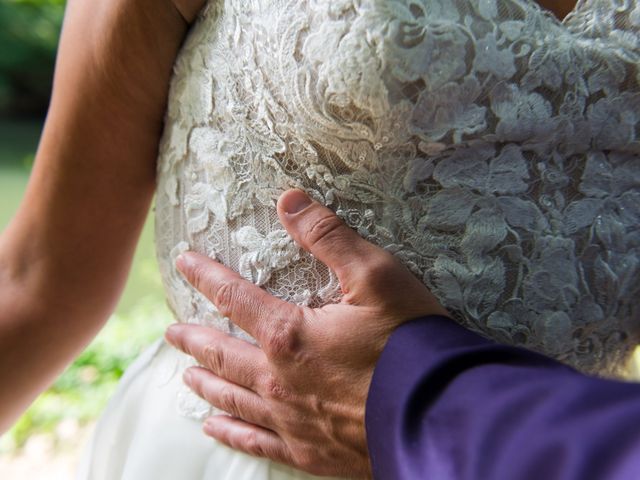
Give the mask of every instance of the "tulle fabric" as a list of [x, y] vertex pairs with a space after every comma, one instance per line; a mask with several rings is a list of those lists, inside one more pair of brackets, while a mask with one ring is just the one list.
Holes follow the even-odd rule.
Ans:
[[204, 435], [199, 421], [178, 414], [177, 402], [182, 385], [181, 376], [175, 373], [176, 365], [182, 362], [182, 355], [162, 341], [158, 341], [144, 352], [127, 371], [97, 426], [92, 439], [85, 453], [76, 480], [304, 480], [318, 478], [266, 460], [255, 458], [233, 450]]

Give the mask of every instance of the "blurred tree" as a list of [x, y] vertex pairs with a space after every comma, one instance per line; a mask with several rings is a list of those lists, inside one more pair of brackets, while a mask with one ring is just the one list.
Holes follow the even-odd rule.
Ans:
[[58, 39], [64, 12], [65, 0], [0, 0], [0, 114], [13, 116], [17, 115], [26, 116], [43, 115], [46, 111], [49, 100]]

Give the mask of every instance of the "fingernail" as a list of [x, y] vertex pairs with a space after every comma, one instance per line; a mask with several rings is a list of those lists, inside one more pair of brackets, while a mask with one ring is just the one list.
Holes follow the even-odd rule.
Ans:
[[211, 418], [207, 418], [204, 422], [203, 427], [204, 432], [208, 435], [212, 435], [213, 433], [214, 428], [213, 424], [214, 424], [213, 420]]
[[182, 273], [186, 275], [188, 269], [194, 265], [196, 261], [195, 255], [191, 251], [187, 251], [180, 254], [176, 257], [175, 264], [177, 269]]
[[284, 212], [291, 214], [297, 213], [301, 211], [312, 203], [311, 198], [305, 193], [300, 190], [295, 190], [288, 193], [282, 200], [281, 206]]
[[185, 255], [183, 254], [179, 254], [175, 261], [176, 268], [181, 272], [184, 272], [186, 266], [186, 262]]
[[175, 342], [176, 336], [178, 335], [179, 329], [180, 328], [179, 324], [172, 324], [166, 329], [165, 334], [165, 338], [170, 344], [174, 344]]
[[193, 376], [191, 369], [187, 369], [183, 374], [183, 381], [188, 385], [190, 384]]

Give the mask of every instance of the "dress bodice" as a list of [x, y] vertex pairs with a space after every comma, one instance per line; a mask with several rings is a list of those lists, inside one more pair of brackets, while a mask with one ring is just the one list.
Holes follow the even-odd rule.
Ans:
[[315, 306], [338, 300], [341, 292], [333, 273], [295, 245], [279, 223], [274, 205], [282, 190], [299, 187], [337, 212], [359, 234], [398, 256], [463, 324], [497, 340], [538, 350], [590, 373], [619, 374], [638, 339], [640, 218], [640, 68], [640, 7], [635, 0], [583, 0], [562, 24], [531, 0], [223, 0], [211, 2], [192, 31], [176, 64], [159, 164], [159, 181], [156, 211], [158, 256], [169, 303], [178, 320], [204, 323], [244, 336], [181, 278], [172, 265], [178, 253], [191, 249], [211, 255], [283, 299]]

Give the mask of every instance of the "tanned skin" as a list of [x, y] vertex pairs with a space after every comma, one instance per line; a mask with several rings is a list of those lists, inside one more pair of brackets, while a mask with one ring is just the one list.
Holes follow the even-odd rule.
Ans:
[[577, 2], [574, 0], [536, 0], [540, 5], [554, 13], [560, 20], [564, 19], [575, 7]]
[[68, 0], [62, 32], [50, 108], [25, 196], [15, 217], [0, 237], [0, 434], [43, 391], [94, 336], [110, 315], [124, 286], [137, 240], [147, 214], [155, 186], [155, 164], [173, 63], [188, 28], [188, 21], [205, 0]]

